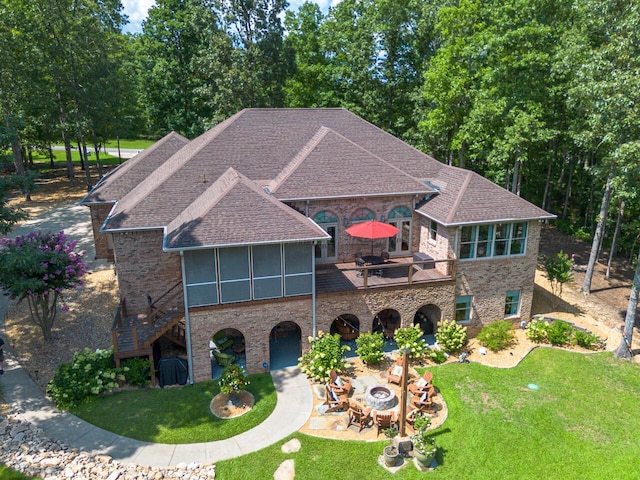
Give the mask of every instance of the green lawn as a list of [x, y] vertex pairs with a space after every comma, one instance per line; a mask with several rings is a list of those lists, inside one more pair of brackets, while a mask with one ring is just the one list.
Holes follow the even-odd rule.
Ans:
[[28, 480], [36, 477], [30, 477], [11, 469], [0, 463], [0, 480]]
[[144, 441], [172, 444], [207, 442], [229, 438], [252, 428], [264, 421], [272, 412], [276, 403], [276, 392], [270, 374], [257, 374], [248, 376], [250, 384], [247, 388], [255, 397], [255, 405], [250, 412], [240, 417], [225, 420], [215, 417], [210, 411], [210, 403], [213, 397], [221, 391], [216, 380], [192, 385], [159, 389], [155, 388], [125, 391], [94, 399], [71, 410], [73, 414], [106, 430]]
[[[120, 149], [138, 149], [140, 150], [145, 149], [152, 145], [156, 140], [134, 139], [120, 139]], [[107, 148], [118, 148], [118, 140], [110, 140], [104, 143]]]
[[[450, 364], [433, 367], [434, 382], [446, 399], [449, 411], [448, 419], [435, 433], [439, 448], [437, 470], [427, 473], [418, 472], [411, 464], [393, 476], [376, 463], [386, 442], [350, 442], [321, 439], [298, 434], [290, 436], [299, 438], [302, 445], [300, 452], [288, 455], [279, 451], [283, 441], [259, 452], [217, 464], [217, 474], [222, 478], [269, 479], [284, 459], [295, 459], [296, 478], [313, 479], [345, 478], [356, 479], [520, 479], [640, 479], [636, 464], [640, 454], [640, 369], [637, 364], [616, 360], [609, 353], [586, 355], [547, 348], [535, 349], [516, 369], [499, 369], [473, 364]], [[539, 390], [528, 389], [529, 383], [537, 385]]]

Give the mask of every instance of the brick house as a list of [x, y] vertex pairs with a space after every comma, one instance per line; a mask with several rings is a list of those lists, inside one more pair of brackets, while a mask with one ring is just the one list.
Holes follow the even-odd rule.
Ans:
[[[474, 173], [439, 162], [344, 109], [245, 109], [191, 141], [173, 132], [108, 175], [81, 202], [90, 207], [97, 257], [115, 260], [121, 305], [113, 325], [117, 359], [152, 354], [153, 344], [161, 335], [185, 344], [191, 376], [197, 382], [211, 377], [210, 340], [216, 334], [234, 339], [236, 351], [244, 350], [248, 373], [268, 370], [278, 335], [293, 334], [301, 352], [309, 347], [308, 339], [322, 330], [357, 336], [359, 332], [382, 331], [391, 336], [395, 328], [419, 323], [426, 333], [433, 333], [441, 319], [455, 319], [475, 330], [492, 321], [507, 318], [516, 321], [530, 317], [541, 222], [552, 215]], [[346, 232], [347, 227], [371, 219], [396, 226], [399, 232], [393, 237], [372, 240], [353, 237]]]

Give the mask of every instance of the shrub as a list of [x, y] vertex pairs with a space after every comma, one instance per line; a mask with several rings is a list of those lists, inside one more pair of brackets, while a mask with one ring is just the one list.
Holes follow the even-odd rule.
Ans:
[[585, 332], [581, 330], [575, 329], [573, 339], [573, 343], [581, 347], [593, 350], [599, 348], [600, 338], [596, 335], [590, 332]]
[[365, 364], [375, 364], [380, 362], [384, 357], [384, 338], [382, 332], [378, 332], [374, 333], [363, 333], [356, 338], [357, 354]]
[[459, 325], [453, 320], [450, 321], [442, 320], [438, 326], [438, 330], [435, 336], [438, 343], [445, 352], [450, 353], [455, 353], [462, 349], [462, 347], [467, 343], [467, 327]]
[[232, 394], [245, 389], [246, 386], [249, 385], [246, 374], [242, 367], [236, 364], [232, 364], [227, 366], [226, 366], [222, 373], [219, 383], [221, 392], [227, 394]]
[[568, 343], [571, 339], [574, 330], [572, 326], [567, 323], [567, 322], [559, 320], [555, 320], [549, 327], [547, 334], [547, 338], [550, 343], [554, 345], [564, 345]]
[[547, 341], [547, 335], [549, 328], [549, 324], [546, 320], [542, 319], [533, 319], [526, 325], [526, 334], [529, 339], [536, 343], [542, 343]]
[[447, 357], [444, 351], [439, 349], [430, 349], [428, 355], [430, 359], [434, 362], [438, 364], [444, 363], [447, 359]]
[[515, 331], [510, 321], [506, 320], [499, 320], [491, 323], [483, 327], [477, 336], [479, 342], [493, 352], [497, 352], [505, 349], [509, 347], [513, 341], [515, 336]]
[[344, 353], [350, 350], [349, 347], [340, 343], [340, 336], [337, 334], [332, 335], [320, 331], [318, 337], [314, 340], [310, 337], [311, 349], [300, 358], [298, 366], [306, 375], [319, 381], [325, 382], [329, 380], [329, 373], [331, 370], [342, 371], [346, 366], [344, 359]]
[[422, 337], [424, 334], [419, 325], [417, 324], [410, 327], [396, 329], [394, 336], [394, 338], [401, 353], [406, 349], [409, 349], [409, 357], [413, 359], [421, 358], [427, 353], [428, 347]]
[[82, 352], [76, 352], [70, 364], [60, 364], [48, 386], [48, 394], [59, 408], [69, 408], [86, 400], [91, 396], [96, 396], [105, 392], [109, 392], [118, 387], [117, 381], [124, 381], [124, 368], [116, 369], [114, 363], [112, 349], [91, 351], [87, 348]]
[[151, 363], [148, 358], [137, 357], [124, 360], [122, 363], [124, 370], [125, 382], [132, 386], [138, 386], [142, 387], [146, 386], [150, 383]]

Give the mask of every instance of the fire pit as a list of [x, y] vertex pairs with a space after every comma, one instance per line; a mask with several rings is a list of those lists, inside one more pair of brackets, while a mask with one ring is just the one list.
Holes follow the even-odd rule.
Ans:
[[390, 388], [383, 386], [374, 386], [368, 388], [366, 392], [365, 399], [367, 406], [368, 406], [376, 410], [386, 410], [395, 406], [396, 402], [396, 396], [394, 391]]

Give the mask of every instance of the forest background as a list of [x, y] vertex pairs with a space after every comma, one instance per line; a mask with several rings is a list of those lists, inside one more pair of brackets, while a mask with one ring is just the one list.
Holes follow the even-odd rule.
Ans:
[[173, 130], [191, 139], [245, 107], [344, 107], [445, 163], [471, 169], [558, 216], [558, 228], [586, 241], [598, 235], [597, 249], [617, 250], [631, 262], [637, 252], [640, 202], [638, 198], [640, 135], [640, 6], [637, 0], [344, 0], [324, 14], [316, 4], [305, 3], [296, 11], [287, 10], [286, 0], [158, 0], [137, 34], [124, 34], [125, 18], [120, 0], [0, 0], [0, 144], [5, 172], [27, 177], [32, 152], [46, 152], [53, 143], [66, 145], [66, 172], [72, 185], [76, 181], [71, 146], [99, 148], [107, 139], [141, 137], [156, 139]]

